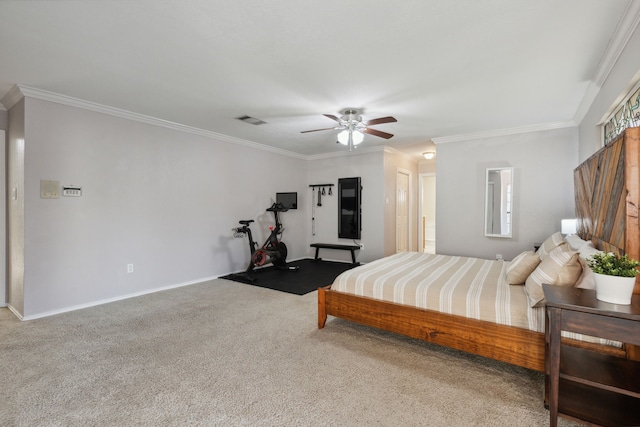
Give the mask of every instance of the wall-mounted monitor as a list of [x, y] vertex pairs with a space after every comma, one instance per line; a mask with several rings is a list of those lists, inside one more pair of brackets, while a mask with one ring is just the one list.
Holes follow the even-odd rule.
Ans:
[[297, 209], [297, 192], [284, 192], [280, 193], [276, 193], [276, 203], [282, 204], [285, 208], [290, 209]]

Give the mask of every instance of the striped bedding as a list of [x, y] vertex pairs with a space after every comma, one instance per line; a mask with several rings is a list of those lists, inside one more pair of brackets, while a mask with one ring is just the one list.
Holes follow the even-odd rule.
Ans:
[[[332, 290], [431, 310], [499, 324], [517, 327], [543, 333], [545, 326], [544, 320], [545, 312], [544, 307], [531, 308], [526, 295], [524, 286], [508, 285], [506, 281], [506, 269], [509, 262], [466, 257], [428, 254], [415, 252], [397, 253], [347, 271], [337, 277], [331, 287]], [[569, 338], [620, 347], [622, 343], [564, 331], [562, 335]]]
[[442, 312], [495, 323], [513, 326], [540, 332], [544, 331], [544, 308], [530, 308], [523, 286], [510, 286], [505, 282], [507, 262], [457, 256], [437, 255], [413, 252], [406, 252], [397, 254], [348, 270], [337, 277], [332, 286], [331, 290]]

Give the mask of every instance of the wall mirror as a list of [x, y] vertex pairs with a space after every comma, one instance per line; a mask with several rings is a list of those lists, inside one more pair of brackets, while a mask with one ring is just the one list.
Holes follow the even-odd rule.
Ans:
[[486, 168], [485, 193], [485, 220], [484, 235], [488, 237], [512, 238], [513, 198], [513, 168], [509, 167], [502, 168]]

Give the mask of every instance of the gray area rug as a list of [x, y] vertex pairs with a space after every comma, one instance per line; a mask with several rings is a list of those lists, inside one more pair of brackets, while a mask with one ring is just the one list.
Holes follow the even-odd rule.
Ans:
[[[317, 330], [317, 292], [298, 296], [221, 279], [28, 322], [20, 322], [8, 309], [0, 309], [0, 417], [0, 426], [438, 426], [548, 426], [548, 411], [543, 408], [543, 378], [542, 374], [331, 318], [323, 330]], [[559, 425], [575, 425], [565, 419]]]

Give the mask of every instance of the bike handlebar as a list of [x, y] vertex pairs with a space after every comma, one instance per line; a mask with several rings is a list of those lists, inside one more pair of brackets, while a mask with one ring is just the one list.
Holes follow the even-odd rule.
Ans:
[[281, 203], [273, 203], [271, 207], [267, 208], [266, 211], [279, 212], [285, 212], [289, 210], [289, 208], [287, 208]]

